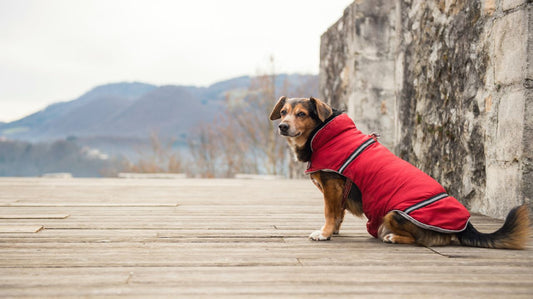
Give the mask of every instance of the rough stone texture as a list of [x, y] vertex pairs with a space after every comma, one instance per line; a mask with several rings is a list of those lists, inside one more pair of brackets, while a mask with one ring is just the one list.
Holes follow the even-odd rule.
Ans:
[[492, 14], [495, 12], [496, 8], [495, 0], [487, 0], [483, 1], [483, 12], [486, 14]]
[[382, 143], [390, 148], [394, 147], [396, 109], [394, 72], [396, 43], [398, 38], [396, 34], [397, 19], [396, 6], [394, 2], [384, 0], [380, 1], [358, 1], [344, 10], [344, 16], [322, 37], [321, 50], [321, 70], [325, 73], [320, 78], [320, 89], [323, 93], [322, 97], [328, 99], [333, 106], [346, 110], [353, 118], [358, 120], [358, 127], [364, 131], [379, 131], [383, 136]]
[[523, 80], [525, 71], [528, 66], [525, 62], [527, 61], [527, 37], [526, 33], [528, 29], [527, 22], [527, 15], [526, 10], [520, 10], [509, 14], [505, 17], [496, 19], [494, 23], [492, 35], [494, 39], [493, 50], [494, 57], [495, 77], [496, 84], [504, 85], [517, 83]]
[[533, 189], [533, 109], [531, 105], [533, 82], [532, 50], [533, 46], [533, 4], [529, 1], [496, 0], [470, 1], [447, 0], [439, 1], [379, 1], [364, 0], [355, 2], [346, 9], [342, 18], [322, 36], [321, 53], [320, 89], [323, 97], [334, 106], [344, 106], [362, 130], [368, 132], [377, 131], [383, 134], [382, 142], [399, 155], [431, 175], [445, 186], [448, 191], [472, 210], [500, 218], [504, 217], [512, 206], [531, 201]]
[[502, 9], [505, 11], [516, 8], [518, 6], [526, 3], [528, 1], [526, 0], [501, 0], [502, 4]]

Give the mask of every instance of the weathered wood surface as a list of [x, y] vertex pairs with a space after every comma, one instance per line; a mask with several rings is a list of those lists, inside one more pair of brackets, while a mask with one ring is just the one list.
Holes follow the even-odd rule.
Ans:
[[[118, 296], [201, 297], [313, 297], [448, 297], [533, 298], [533, 243], [524, 251], [496, 250], [460, 247], [439, 247], [431, 248], [383, 244], [366, 234], [364, 221], [348, 215], [340, 235], [329, 242], [312, 242], [307, 239], [308, 234], [322, 226], [322, 196], [309, 181], [213, 180], [149, 180], [1, 178], [0, 183], [0, 216], [0, 256], [0, 297]], [[491, 231], [500, 226], [502, 221], [474, 215], [473, 221], [480, 230]]]

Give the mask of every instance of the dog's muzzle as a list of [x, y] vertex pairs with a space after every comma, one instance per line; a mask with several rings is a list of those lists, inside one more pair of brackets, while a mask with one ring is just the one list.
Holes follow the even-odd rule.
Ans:
[[288, 124], [281, 123], [278, 127], [280, 135], [287, 136], [289, 133], [289, 128], [290, 128]]
[[287, 137], [294, 138], [298, 137], [303, 133], [301, 132], [295, 132], [290, 130], [290, 126], [288, 124], [282, 123], [278, 126], [280, 136], [281, 135]]

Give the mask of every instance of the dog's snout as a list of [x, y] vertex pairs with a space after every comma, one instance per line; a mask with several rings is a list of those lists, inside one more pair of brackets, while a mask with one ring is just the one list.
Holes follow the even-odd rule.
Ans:
[[289, 129], [289, 125], [284, 123], [280, 123], [282, 124], [279, 124], [278, 129], [279, 127], [280, 132], [287, 132]]

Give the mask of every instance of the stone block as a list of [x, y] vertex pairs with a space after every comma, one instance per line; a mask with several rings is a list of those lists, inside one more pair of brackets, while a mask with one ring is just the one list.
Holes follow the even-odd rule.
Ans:
[[526, 0], [502, 0], [502, 3], [501, 3], [503, 11], [506, 11], [512, 9], [525, 3], [526, 3]]
[[503, 219], [512, 208], [523, 203], [522, 200], [520, 171], [519, 163], [505, 164], [497, 163], [495, 164], [489, 164], [486, 169], [486, 191], [485, 196], [471, 203], [471, 209], [480, 213]]
[[524, 120], [525, 98], [523, 90], [519, 90], [503, 95], [499, 104], [497, 129], [496, 136], [496, 159], [499, 161], [505, 161], [509, 162], [514, 161], [518, 161], [522, 155], [523, 147]]
[[506, 85], [516, 83], [522, 83], [527, 71], [527, 60], [528, 56], [527, 49], [528, 35], [527, 37], [528, 28], [527, 15], [525, 10], [519, 10], [496, 20], [493, 29], [493, 52], [495, 80], [496, 84]]
[[[529, 84], [533, 84], [533, 28], [533, 5], [529, 5], [525, 8], [524, 13], [526, 14], [527, 22], [527, 30], [526, 34], [527, 38], [527, 61], [526, 79], [529, 79]], [[525, 81], [523, 85], [527, 85]], [[530, 89], [533, 87], [529, 87]]]
[[379, 60], [370, 60], [363, 57], [357, 60], [357, 69], [350, 75], [354, 77], [354, 81], [358, 89], [362, 89], [377, 88], [387, 90], [394, 90], [395, 84], [394, 80], [395, 70], [395, 63], [393, 59], [387, 60], [383, 59]]
[[525, 91], [525, 98], [530, 100], [526, 100], [525, 105], [525, 111], [524, 122], [525, 120], [523, 139], [523, 155], [521, 160], [522, 164], [521, 168], [522, 172], [522, 184], [524, 199], [525, 202], [530, 204], [530, 209], [533, 213], [533, 142], [533, 101], [530, 99], [533, 99], [533, 90], [529, 89]]
[[496, 8], [495, 0], [485, 0], [483, 3], [483, 12], [486, 14], [491, 15], [495, 12]]
[[394, 27], [396, 14], [395, 15], [396, 3], [393, 1], [382, 1], [366, 1], [354, 2], [349, 8], [351, 18], [344, 20], [344, 30], [338, 30], [346, 32], [348, 37], [345, 41], [350, 52], [373, 58], [392, 55], [395, 49], [396, 35], [396, 28]]

